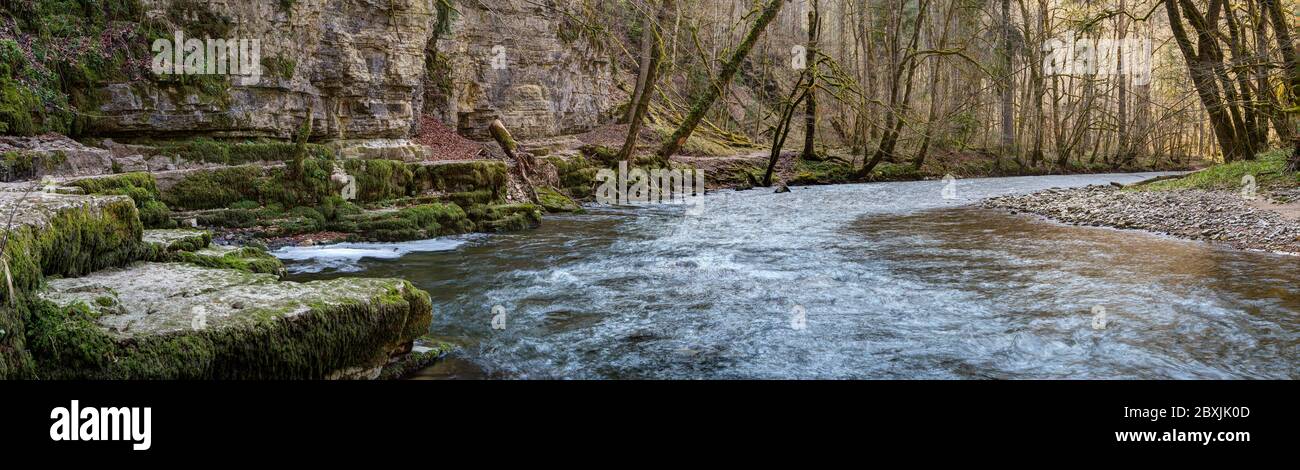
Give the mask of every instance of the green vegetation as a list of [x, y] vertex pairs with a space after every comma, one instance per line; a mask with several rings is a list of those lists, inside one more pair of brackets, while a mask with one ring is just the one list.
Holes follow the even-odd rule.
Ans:
[[536, 188], [539, 204], [548, 212], [579, 212], [583, 209], [572, 199], [553, 188], [545, 186]]
[[[352, 367], [382, 365], [390, 353], [428, 330], [432, 306], [426, 293], [403, 281], [351, 279], [310, 283], [305, 291], [281, 289], [273, 279], [283, 269], [279, 261], [260, 248], [247, 247], [228, 251], [204, 248], [210, 243], [210, 234], [198, 231], [165, 230], [152, 233], [146, 244], [134, 203], [124, 198], [78, 200], [71, 196], [33, 214], [49, 214], [49, 219], [21, 219], [23, 224], [7, 233], [2, 265], [12, 280], [12, 288], [0, 288], [0, 378], [87, 379], [216, 379], [321, 378]], [[107, 328], [97, 322], [107, 315], [140, 314], [141, 305], [124, 305], [116, 289], [70, 292], [78, 301], [58, 303], [37, 292], [46, 288], [49, 279], [78, 278], [111, 267], [124, 267], [135, 261], [175, 262], [241, 272], [229, 276], [273, 276], [249, 279], [258, 296], [278, 292], [268, 306], [255, 301], [230, 307], [240, 315], [220, 327], [132, 333]], [[130, 173], [118, 179], [82, 182], [81, 187], [103, 192], [124, 189], [150, 190], [152, 179]], [[360, 300], [326, 301], [335, 292], [358, 292], [376, 293]], [[159, 272], [173, 273], [171, 266]], [[132, 279], [132, 270], [122, 275]]]
[[[236, 166], [254, 163], [270, 163], [291, 161], [297, 151], [298, 144], [291, 142], [269, 141], [234, 142], [223, 142], [205, 138], [200, 138], [192, 140], [162, 143], [158, 148], [158, 153], [171, 158], [175, 162], [196, 162]], [[335, 156], [333, 150], [326, 146], [317, 144], [306, 144], [308, 158], [331, 159]]]
[[85, 135], [94, 129], [94, 112], [101, 104], [100, 87], [111, 82], [141, 82], [155, 80], [160, 89], [180, 102], [193, 95], [204, 103], [226, 103], [228, 79], [220, 75], [174, 75], [156, 78], [147, 70], [148, 62], [139, 59], [152, 57], [151, 45], [155, 39], [170, 39], [175, 29], [181, 26], [192, 37], [226, 37], [233, 24], [230, 19], [213, 12], [206, 3], [195, 0], [175, 0], [169, 4], [169, 11], [161, 18], [147, 18], [141, 0], [43, 0], [3, 2], [0, 13], [13, 20], [6, 32], [0, 35], [0, 133], [26, 135], [54, 132], [74, 136]]
[[809, 161], [801, 159], [795, 165], [796, 174], [787, 184], [792, 185], [804, 185], [833, 184], [853, 182], [862, 180], [853, 166], [847, 163], [838, 161]]
[[1245, 160], [1216, 165], [1180, 178], [1155, 182], [1137, 187], [1136, 189], [1155, 191], [1181, 189], [1226, 190], [1236, 191], [1243, 187], [1243, 178], [1248, 175], [1254, 176], [1259, 192], [1277, 188], [1288, 188], [1300, 186], [1300, 173], [1288, 173], [1283, 171], [1291, 149], [1275, 149], [1258, 154], [1254, 160]]
[[200, 251], [176, 251], [166, 258], [167, 261], [179, 261], [211, 268], [230, 269], [247, 272], [279, 275], [283, 273], [284, 269], [282, 262], [262, 248], [249, 246], [236, 249], [221, 253], [215, 253], [210, 250]]
[[86, 194], [99, 195], [127, 195], [134, 201], [139, 212], [139, 217], [146, 228], [171, 228], [176, 226], [176, 222], [171, 218], [171, 212], [168, 206], [159, 199], [159, 195], [153, 175], [146, 173], [127, 173], [107, 177], [91, 178], [73, 181], [68, 184], [82, 189]]
[[[430, 324], [432, 305], [427, 294], [404, 281], [397, 281], [387, 291], [364, 302], [331, 303], [298, 301], [310, 305], [306, 312], [287, 318], [288, 310], [255, 310], [240, 315], [238, 323], [216, 328], [189, 329], [167, 334], [151, 334], [128, 338], [115, 337], [94, 322], [105, 313], [78, 301], [63, 307], [46, 300], [32, 301], [33, 321], [27, 330], [28, 346], [35, 359], [35, 376], [48, 379], [320, 379], [340, 369], [384, 362], [394, 346], [424, 334]], [[349, 280], [322, 281], [321, 289], [348, 289]]]
[[358, 186], [357, 199], [361, 202], [372, 202], [403, 197], [407, 196], [415, 174], [411, 167], [403, 162], [390, 160], [346, 160], [345, 168], [350, 175], [354, 176]]
[[33, 293], [42, 286], [46, 276], [78, 276], [113, 266], [123, 266], [130, 262], [151, 256], [150, 247], [140, 242], [143, 229], [132, 202], [123, 199], [102, 202], [97, 206], [81, 205], [55, 209], [49, 220], [38, 229], [29, 224], [7, 231], [2, 258], [8, 281], [0, 291], [0, 329], [5, 332], [0, 338], [0, 378], [29, 378], [35, 376], [34, 362], [28, 350], [28, 343], [32, 337], [27, 327], [33, 320], [35, 313], [31, 304]]
[[280, 56], [268, 56], [261, 59], [262, 71], [264, 75], [278, 78], [284, 80], [291, 80], [294, 74], [296, 66], [296, 62], [290, 59]]
[[[258, 233], [268, 236], [287, 236], [326, 231], [352, 234], [353, 239], [393, 241], [417, 239], [476, 231], [502, 231], [536, 226], [540, 218], [510, 208], [505, 202], [506, 166], [498, 162], [471, 162], [425, 165], [386, 160], [349, 160], [303, 159], [301, 178], [292, 178], [292, 168], [268, 169], [250, 166], [194, 171], [161, 195], [170, 206], [191, 210], [203, 210], [195, 216], [200, 225], [230, 228], [259, 228]], [[342, 182], [331, 178], [337, 165], [355, 179], [358, 203], [368, 206], [369, 210], [341, 198]]]

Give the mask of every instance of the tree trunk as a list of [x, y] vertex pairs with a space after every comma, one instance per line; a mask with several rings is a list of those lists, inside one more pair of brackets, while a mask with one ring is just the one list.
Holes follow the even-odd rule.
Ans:
[[1289, 117], [1288, 129], [1293, 141], [1293, 151], [1287, 165], [1287, 171], [1300, 171], [1300, 133], [1297, 133], [1294, 125], [1296, 121], [1297, 109], [1300, 105], [1300, 59], [1289, 30], [1289, 25], [1283, 16], [1281, 9], [1277, 0], [1263, 0], [1269, 18], [1274, 30], [1276, 39], [1284, 59], [1284, 72], [1288, 85], [1288, 91], [1287, 96], [1290, 106], [1287, 113]]
[[771, 0], [764, 8], [744, 39], [737, 47], [723, 67], [715, 85], [709, 86], [693, 104], [687, 116], [672, 135], [661, 146], [657, 154], [660, 159], [666, 162], [681, 149], [710, 108], [730, 82], [739, 69], [754, 44], [784, 5], [785, 0]]
[[630, 160], [634, 154], [639, 138], [640, 130], [652, 99], [656, 85], [663, 54], [662, 25], [666, 24], [673, 7], [674, 0], [664, 0], [657, 13], [657, 21], [647, 21], [648, 27], [644, 32], [650, 39], [648, 54], [642, 57], [646, 64], [642, 68], [643, 78], [639, 81], [643, 84], [644, 89], [632, 106], [632, 112], [628, 121], [629, 127], [628, 133], [623, 146], [619, 153], [619, 160]]
[[815, 159], [816, 155], [815, 148], [815, 138], [817, 126], [817, 119], [816, 80], [818, 72], [817, 67], [821, 17], [819, 7], [819, 1], [811, 0], [812, 10], [809, 14], [808, 23], [808, 35], [809, 43], [806, 53], [806, 60], [810, 71], [809, 76], [807, 99], [807, 106], [805, 114], [805, 140], [801, 157], [805, 159]]
[[1013, 99], [1015, 86], [1014, 82], [1015, 78], [1013, 69], [1014, 65], [1014, 53], [1012, 41], [1012, 28], [1010, 18], [1010, 0], [1001, 0], [1001, 13], [1003, 74], [1001, 90], [1001, 121], [1002, 129], [1000, 145], [1002, 153], [1018, 158], [1015, 154], [1014, 143], [1014, 115]]
[[633, 94], [629, 98], [628, 108], [622, 118], [622, 123], [631, 123], [637, 113], [639, 104], [646, 88], [647, 80], [650, 76], [657, 60], [656, 53], [658, 41], [654, 32], [655, 28], [653, 17], [648, 11], [642, 21], [642, 29], [641, 48], [639, 62], [639, 70]]
[[[918, 16], [904, 57], [897, 58], [902, 51], [895, 52], [892, 56], [897, 57], [891, 82], [890, 103], [886, 121], [887, 127], [882, 137], [880, 145], [870, 160], [866, 161], [859, 174], [864, 177], [869, 176], [876, 166], [887, 157], [893, 160], [895, 149], [905, 121], [903, 113], [909, 108], [913, 77], [918, 64], [916, 54], [920, 30], [928, 8], [928, 1], [922, 1], [918, 10]], [[895, 21], [895, 36], [901, 35], [901, 18]], [[900, 97], [899, 88], [900, 84], [905, 84], [905, 88]], [[906, 79], [901, 78], [906, 69]]]
[[[1192, 44], [1184, 27], [1178, 0], [1169, 0], [1165, 2], [1172, 34], [1185, 60], [1189, 74], [1201, 102], [1207, 113], [1220, 149], [1226, 161], [1231, 161], [1240, 153], [1237, 148], [1235, 131], [1232, 122], [1225, 112], [1223, 100], [1219, 93], [1213, 70], [1214, 57], [1203, 49], [1199, 54]], [[1182, 6], [1183, 10], [1191, 7], [1190, 1]], [[1207, 47], [1205, 41], [1201, 41], [1201, 48]], [[1193, 9], [1190, 13], [1199, 14]]]

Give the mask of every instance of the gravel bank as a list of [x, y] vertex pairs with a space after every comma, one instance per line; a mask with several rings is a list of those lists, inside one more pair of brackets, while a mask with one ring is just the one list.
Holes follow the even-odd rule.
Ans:
[[1187, 239], [1224, 243], [1240, 249], [1253, 249], [1300, 254], [1300, 221], [1286, 218], [1277, 212], [1253, 207], [1250, 201], [1233, 192], [1190, 190], [1164, 191], [1122, 191], [1112, 186], [1089, 186], [1070, 189], [1054, 189], [1026, 195], [1003, 196], [986, 200], [981, 204], [986, 207], [1035, 214], [1068, 224], [1144, 230]]

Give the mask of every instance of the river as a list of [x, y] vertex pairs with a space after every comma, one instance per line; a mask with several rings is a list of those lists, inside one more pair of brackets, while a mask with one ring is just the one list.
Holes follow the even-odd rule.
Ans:
[[981, 198], [1060, 187], [1139, 181], [1155, 174], [1049, 176], [959, 180], [945, 199], [941, 181], [802, 187], [784, 195], [765, 190], [715, 192], [693, 207], [591, 208], [587, 214], [547, 216], [542, 229], [516, 234], [468, 236], [397, 244], [358, 244], [280, 249], [294, 281], [346, 276], [401, 277], [432, 293], [434, 308], [432, 334], [463, 346], [447, 360], [419, 374], [426, 378], [831, 378], [940, 379], [1105, 378], [1138, 379], [1300, 378], [1300, 261], [1291, 256], [1243, 251], [1133, 231], [1070, 226], [971, 206]]

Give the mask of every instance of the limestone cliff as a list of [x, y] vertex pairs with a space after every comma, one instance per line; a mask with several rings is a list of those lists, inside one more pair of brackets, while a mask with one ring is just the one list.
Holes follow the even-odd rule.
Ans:
[[439, 66], [450, 78], [432, 77], [426, 109], [446, 123], [454, 123], [463, 135], [488, 140], [486, 125], [499, 116], [509, 127], [516, 138], [527, 139], [583, 132], [611, 119], [613, 110], [627, 99], [614, 85], [618, 72], [606, 51], [577, 33], [577, 25], [570, 24], [563, 10], [576, 8], [576, 2], [565, 0], [546, 2], [523, 0], [499, 0], [491, 2], [457, 1], [446, 32], [437, 44]]
[[[164, 81], [119, 81], [102, 87], [92, 135], [182, 138], [194, 136], [291, 138], [310, 113], [314, 140], [404, 139], [416, 130], [420, 109], [477, 137], [484, 122], [501, 116], [521, 139], [584, 131], [598, 124], [621, 101], [613, 84], [612, 64], [583, 40], [565, 41], [563, 1], [546, 3], [512, 0], [486, 2], [452, 1], [447, 32], [432, 42], [440, 0], [296, 0], [292, 2], [240, 0], [141, 0], [152, 27], [166, 31], [183, 31], [189, 37], [201, 37], [209, 30], [228, 38], [259, 39], [261, 74], [258, 80], [230, 76], [205, 92]], [[505, 68], [493, 68], [493, 60], [504, 50]], [[442, 54], [433, 55], [432, 43]]]
[[424, 76], [424, 45], [430, 35], [433, 18], [432, 0], [298, 0], [291, 2], [236, 0], [144, 0], [148, 17], [192, 37], [199, 37], [198, 29], [213, 29], [216, 22], [227, 23], [226, 38], [259, 39], [262, 74], [256, 81], [240, 77], [230, 78], [227, 89], [212, 96], [182, 92], [163, 84], [137, 82], [108, 84], [93, 133], [104, 135], [182, 136], [186, 135], [291, 137], [309, 112], [313, 117], [313, 136], [330, 139], [406, 138], [414, 116], [413, 98], [421, 93]]

